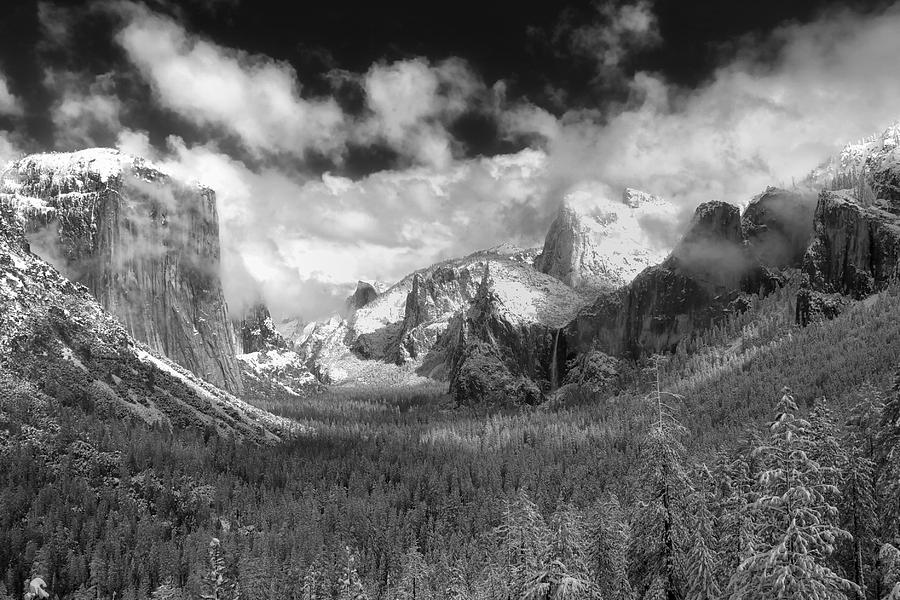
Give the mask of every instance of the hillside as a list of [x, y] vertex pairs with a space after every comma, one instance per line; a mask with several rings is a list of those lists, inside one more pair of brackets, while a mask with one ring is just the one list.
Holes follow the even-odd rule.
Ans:
[[4, 386], [24, 386], [65, 405], [75, 405], [111, 418], [139, 421], [147, 425], [212, 431], [262, 441], [276, 441], [290, 434], [295, 424], [262, 411], [207, 383], [134, 339], [120, 322], [105, 312], [84, 286], [67, 280], [53, 267], [29, 252], [27, 243], [16, 219], [7, 209], [0, 213], [0, 366], [4, 373]]
[[117, 316], [131, 336], [218, 387], [239, 395], [242, 389], [231, 324], [227, 316], [219, 273], [220, 253], [218, 214], [215, 191], [194, 184], [177, 181], [145, 160], [110, 149], [97, 148], [78, 152], [29, 155], [9, 165], [0, 182], [0, 203], [12, 208], [22, 220], [35, 252], [52, 263], [74, 281], [84, 284], [104, 309]]

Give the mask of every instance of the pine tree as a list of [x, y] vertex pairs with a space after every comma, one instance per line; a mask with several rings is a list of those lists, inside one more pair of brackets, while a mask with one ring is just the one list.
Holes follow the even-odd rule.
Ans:
[[879, 488], [886, 539], [894, 539], [900, 536], [900, 371], [897, 372], [890, 395], [881, 412], [880, 428], [877, 442], [879, 450]]
[[882, 587], [887, 593], [883, 600], [900, 600], [900, 551], [894, 546], [890, 544], [884, 544], [879, 552], [879, 562], [882, 578]]
[[494, 532], [498, 540], [499, 549], [509, 597], [519, 597], [522, 593], [525, 585], [543, 571], [543, 559], [547, 555], [550, 532], [537, 507], [532, 501], [524, 489], [520, 489], [514, 498], [506, 500], [501, 518], [501, 522]]
[[602, 598], [609, 600], [632, 600], [633, 592], [628, 577], [628, 550], [631, 539], [631, 532], [625, 516], [618, 499], [611, 495], [597, 503], [587, 523], [588, 553], [589, 564], [594, 579], [598, 584]]
[[694, 478], [695, 488], [689, 502], [692, 507], [693, 513], [690, 519], [690, 540], [692, 544], [687, 557], [686, 576], [687, 600], [714, 600], [720, 598], [720, 585], [718, 579], [720, 572], [720, 559], [717, 547], [714, 518], [710, 508], [712, 500], [709, 490], [711, 475], [703, 465], [699, 470], [698, 476]]
[[357, 559], [356, 553], [348, 546], [345, 546], [344, 558], [340, 577], [338, 595], [338, 600], [369, 600], [369, 596], [356, 569]]
[[151, 600], [184, 600], [186, 596], [181, 588], [177, 587], [170, 578], [158, 586], [150, 595]]
[[237, 590], [235, 581], [227, 575], [225, 558], [219, 538], [212, 538], [208, 547], [208, 570], [203, 579], [203, 591], [200, 596], [204, 600], [235, 600]]
[[686, 431], [673, 415], [665, 400], [666, 396], [681, 398], [660, 389], [660, 357], [654, 357], [651, 373], [654, 383], [653, 391], [649, 397], [652, 402], [656, 419], [647, 436], [641, 457], [642, 467], [639, 473], [642, 486], [642, 496], [638, 504], [633, 528], [632, 547], [632, 581], [640, 598], [648, 600], [682, 600], [685, 596], [684, 560], [686, 549], [690, 547], [687, 537], [685, 502], [691, 491], [691, 485], [684, 466], [685, 449], [679, 439]]
[[413, 544], [403, 557], [400, 576], [396, 588], [391, 596], [395, 600], [430, 600], [434, 597], [429, 585], [430, 577], [430, 571], [417, 545]]
[[778, 404], [776, 417], [770, 428], [769, 445], [758, 448], [755, 452], [763, 456], [766, 467], [759, 479], [759, 497], [754, 504], [756, 535], [759, 543], [753, 555], [743, 561], [729, 584], [732, 599], [830, 600], [846, 598], [846, 592], [857, 589], [855, 585], [831, 570], [826, 562], [833, 552], [838, 541], [850, 535], [836, 525], [837, 509], [826, 500], [838, 492], [830, 482], [835, 476], [811, 458], [814, 452], [810, 422], [796, 415], [797, 405], [786, 387]]
[[567, 504], [560, 503], [551, 518], [549, 526], [549, 542], [546, 555], [541, 559], [542, 566], [526, 584], [523, 598], [531, 600], [570, 600], [593, 598], [599, 593], [589, 576], [587, 543], [581, 515]]
[[847, 424], [847, 433], [843, 439], [846, 457], [841, 474], [841, 498], [838, 505], [841, 517], [841, 526], [851, 534], [853, 540], [842, 545], [840, 553], [848, 572], [861, 591], [860, 597], [865, 598], [868, 584], [878, 582], [871, 579], [875, 560], [874, 549], [878, 546], [875, 539], [878, 529], [877, 516], [874, 431], [877, 420], [880, 416], [881, 404], [879, 394], [864, 393], [865, 398], [851, 409]]

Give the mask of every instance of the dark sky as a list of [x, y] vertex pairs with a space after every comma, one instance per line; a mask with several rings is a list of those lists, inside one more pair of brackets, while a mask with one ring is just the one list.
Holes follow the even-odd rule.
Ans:
[[[613, 68], [599, 67], [590, 49], [579, 48], [572, 42], [578, 30], [602, 30], [609, 22], [609, 12], [624, 3], [579, 0], [524, 3], [516, 0], [460, 0], [444, 4], [415, 1], [355, 2], [325, 1], [288, 3], [271, 0], [190, 0], [179, 2], [151, 0], [146, 5], [156, 12], [172, 15], [190, 31], [219, 45], [290, 62], [302, 83], [304, 96], [334, 95], [349, 114], [362, 110], [363, 98], [357, 86], [335, 83], [334, 72], [364, 73], [372, 64], [422, 56], [435, 61], [452, 56], [464, 59], [488, 86], [502, 79], [507, 100], [526, 99], [556, 115], [575, 109], [601, 109], [628, 100], [627, 87], [621, 84], [639, 70], [660, 73], [668, 82], [690, 88], [700, 84], [740, 46], [787, 22], [802, 23], [849, 4], [829, 0], [759, 0], [752, 2], [713, 0], [661, 0], [645, 3], [657, 18], [658, 43], [634, 46]], [[64, 148], [47, 113], [60, 94], [58, 86], [47, 86], [47, 70], [77, 73], [84, 78], [111, 72], [117, 96], [129, 99], [123, 124], [148, 131], [156, 144], [172, 132], [192, 142], [205, 136], [191, 123], [147, 101], [151, 95], [146, 83], [135, 77], [112, 38], [120, 20], [109, 9], [115, 2], [20, 0], [5, 6], [0, 24], [0, 65], [7, 75], [10, 90], [24, 101], [26, 117], [14, 123], [0, 118], [0, 126], [15, 127], [25, 149]], [[468, 157], [520, 150], [527, 142], [500, 137], [492, 113], [475, 103], [447, 125]], [[306, 156], [306, 165], [314, 170], [335, 169], [355, 176], [396, 165], [398, 157], [389, 147], [377, 144], [351, 145], [340, 166], [314, 153]], [[64, 44], [47, 40], [46, 17], [67, 23], [68, 36]], [[853, 9], [863, 12], [886, 5], [880, 0], [856, 0]], [[113, 132], [98, 132], [96, 142], [113, 143]]]

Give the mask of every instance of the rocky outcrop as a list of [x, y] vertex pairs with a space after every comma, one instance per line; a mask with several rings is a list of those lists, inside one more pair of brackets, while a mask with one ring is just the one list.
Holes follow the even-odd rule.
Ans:
[[838, 292], [860, 298], [872, 293], [900, 274], [900, 217], [894, 211], [893, 204], [887, 200], [880, 200], [869, 206], [861, 206], [851, 190], [839, 191], [823, 191], [820, 195], [815, 214], [815, 238], [805, 255], [803, 267], [814, 287], [824, 292]]
[[553, 354], [557, 331], [541, 323], [530, 322], [522, 323], [511, 317], [493, 288], [494, 284], [487, 267], [476, 296], [469, 310], [455, 319], [445, 335], [449, 350], [450, 393], [459, 404], [506, 406], [541, 403], [549, 389], [553, 375], [550, 367], [554, 363]]
[[455, 268], [449, 265], [441, 267], [426, 275], [418, 274], [414, 275], [412, 288], [407, 297], [403, 320], [397, 334], [394, 358], [399, 364], [425, 356], [434, 345], [438, 337], [446, 328], [450, 318], [471, 303], [477, 290], [477, 284], [471, 268]]
[[612, 289], [627, 284], [643, 269], [664, 259], [669, 249], [652, 230], [664, 227], [674, 221], [674, 207], [655, 196], [627, 188], [621, 199], [589, 198], [589, 208], [577, 209], [566, 202], [562, 204], [546, 236], [542, 252], [534, 259], [535, 268], [560, 280], [573, 288], [587, 290], [601, 290]]
[[753, 257], [760, 264], [773, 269], [780, 269], [800, 263], [814, 234], [814, 216], [816, 205], [816, 194], [810, 191], [786, 190], [769, 186], [766, 191], [753, 199], [742, 216], [742, 227]]
[[668, 259], [659, 265], [645, 270], [629, 285], [618, 291], [603, 294], [589, 307], [585, 309], [566, 327], [560, 350], [570, 361], [581, 354], [596, 350], [612, 356], [635, 358], [658, 352], [672, 351], [684, 340], [732, 312], [740, 310], [747, 305], [741, 295], [746, 292], [767, 292], [778, 284], [778, 277], [755, 262], [745, 243], [738, 207], [721, 202], [711, 202], [698, 206], [690, 227]]
[[609, 276], [605, 271], [601, 258], [594, 243], [591, 230], [585, 226], [579, 214], [570, 206], [563, 204], [548, 231], [542, 252], [535, 258], [534, 267], [540, 271], [556, 278], [574, 288], [593, 287], [604, 287], [609, 285]]
[[353, 294], [346, 299], [345, 303], [345, 307], [347, 314], [351, 314], [357, 310], [364, 307], [372, 302], [378, 297], [379, 293], [377, 289], [372, 284], [362, 281], [358, 281], [357, 286]]
[[84, 284], [104, 308], [119, 318], [131, 335], [211, 383], [237, 394], [242, 390], [232, 327], [228, 319], [219, 274], [220, 257], [218, 220], [215, 194], [211, 189], [179, 183], [142, 160], [124, 155], [114, 150], [99, 149], [66, 154], [31, 155], [13, 164], [3, 180], [4, 202], [13, 206], [24, 220], [36, 252], [53, 262], [73, 279]]
[[267, 307], [261, 303], [257, 303], [247, 310], [243, 318], [235, 326], [237, 333], [238, 353], [243, 354], [276, 349], [287, 349], [289, 344], [276, 328]]
[[29, 252], [20, 226], [9, 210], [0, 210], [0, 374], [18, 381], [29, 400], [39, 402], [47, 399], [72, 409], [88, 411], [103, 419], [115, 418], [155, 425], [233, 435], [258, 442], [274, 442], [298, 430], [298, 424], [258, 409], [210, 384], [134, 340], [120, 321], [109, 315], [83, 285], [67, 280], [53, 267]]

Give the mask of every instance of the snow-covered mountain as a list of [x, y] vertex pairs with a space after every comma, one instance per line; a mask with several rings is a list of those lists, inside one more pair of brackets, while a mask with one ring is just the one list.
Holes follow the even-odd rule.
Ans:
[[535, 258], [535, 267], [577, 289], [600, 290], [617, 288], [630, 282], [640, 271], [663, 260], [670, 249], [665, 241], [653, 236], [654, 221], [661, 225], [673, 222], [677, 212], [674, 206], [658, 197], [628, 187], [620, 198], [609, 199], [603, 196], [596, 196], [585, 190], [572, 192], [562, 204], [547, 234], [542, 252]]
[[445, 380], [448, 369], [444, 349], [435, 346], [454, 318], [468, 310], [478, 290], [486, 269], [490, 271], [494, 293], [515, 321], [525, 323], [543, 323], [558, 328], [591, 300], [591, 293], [575, 290], [557, 279], [536, 270], [532, 265], [536, 251], [504, 245], [433, 265], [410, 274], [344, 319], [338, 316], [312, 326], [295, 339], [308, 366], [322, 381], [338, 383], [377, 383], [410, 384], [422, 383], [425, 376]]
[[119, 318], [131, 335], [214, 385], [238, 394], [242, 389], [231, 324], [228, 319], [219, 273], [220, 248], [215, 192], [207, 188], [174, 180], [143, 159], [102, 148], [70, 153], [33, 154], [13, 163], [4, 171], [0, 185], [0, 202], [12, 208], [22, 220], [36, 252], [63, 270], [71, 278], [85, 285], [104, 308]]
[[166, 424], [175, 428], [210, 429], [259, 441], [276, 441], [298, 430], [298, 424], [254, 407], [201, 379], [133, 338], [118, 320], [104, 311], [85, 286], [69, 281], [52, 266], [31, 253], [18, 219], [8, 207], [0, 207], [0, 374], [19, 382], [23, 393], [34, 402], [77, 402], [104, 416], [133, 419], [151, 424]]

